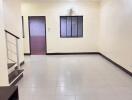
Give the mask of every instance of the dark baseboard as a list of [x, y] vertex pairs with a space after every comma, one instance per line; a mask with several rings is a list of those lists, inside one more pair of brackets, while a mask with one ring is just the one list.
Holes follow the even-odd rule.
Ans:
[[46, 53], [46, 55], [79, 55], [92, 54], [101, 54], [98, 52], [77, 52], [75, 53]]
[[20, 64], [20, 66], [23, 66], [25, 63], [23, 60]]
[[105, 54], [100, 53], [100, 55], [108, 61], [110, 62], [119, 68], [123, 71], [130, 75], [131, 77], [132, 75], [132, 73], [126, 69], [122, 66], [118, 64], [109, 58], [104, 55]]
[[24, 55], [31, 55], [31, 53], [24, 53]]

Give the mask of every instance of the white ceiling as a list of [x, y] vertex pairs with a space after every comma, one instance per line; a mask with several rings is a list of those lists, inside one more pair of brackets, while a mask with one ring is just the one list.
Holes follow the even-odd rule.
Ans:
[[79, 2], [84, 1], [95, 1], [96, 2], [97, 1], [98, 2], [102, 0], [23, 0], [21, 1], [28, 2], [62, 2], [73, 1], [77, 2], [75, 1], [81, 1]]

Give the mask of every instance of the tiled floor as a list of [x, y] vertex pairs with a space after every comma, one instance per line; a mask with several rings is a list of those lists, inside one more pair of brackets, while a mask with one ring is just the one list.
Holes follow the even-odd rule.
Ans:
[[56, 55], [52, 56], [50, 55], [48, 56], [30, 56], [25, 58], [26, 64], [23, 66], [25, 70], [24, 74], [24, 78], [19, 82], [19, 88], [20, 100], [132, 100], [132, 77], [123, 72], [115, 66], [100, 56], [98, 55]]

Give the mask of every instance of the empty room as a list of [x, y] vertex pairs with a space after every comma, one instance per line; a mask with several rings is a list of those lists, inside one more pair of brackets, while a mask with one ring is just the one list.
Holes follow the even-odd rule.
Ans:
[[0, 0], [0, 100], [132, 100], [132, 0]]

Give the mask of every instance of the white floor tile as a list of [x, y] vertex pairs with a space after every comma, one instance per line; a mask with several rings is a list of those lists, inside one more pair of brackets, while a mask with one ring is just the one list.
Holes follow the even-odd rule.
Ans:
[[62, 55], [44, 56], [38, 55], [40, 56], [26, 56], [25, 59], [25, 64], [23, 67], [25, 70], [23, 79], [18, 83], [19, 87], [20, 100], [132, 100], [132, 78], [128, 75], [112, 64], [100, 56], [98, 55]]

